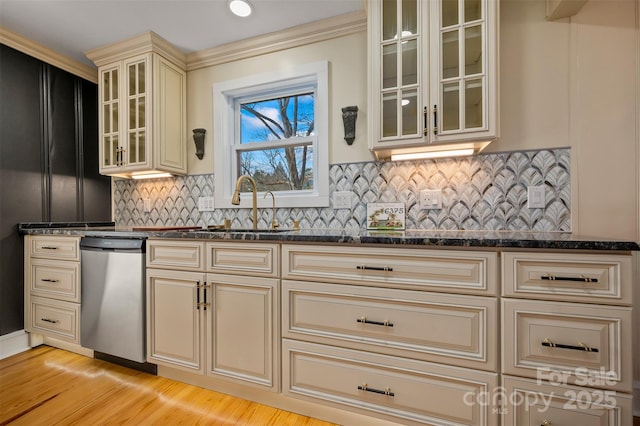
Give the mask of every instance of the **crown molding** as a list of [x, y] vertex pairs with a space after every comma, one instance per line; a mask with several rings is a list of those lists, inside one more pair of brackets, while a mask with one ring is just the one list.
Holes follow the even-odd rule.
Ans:
[[64, 70], [94, 83], [98, 83], [98, 76], [97, 69], [70, 58], [51, 49], [43, 46], [21, 35], [0, 26], [0, 43], [4, 44], [10, 47], [35, 58]]
[[301, 25], [255, 37], [188, 54], [186, 58], [186, 69], [189, 71], [253, 57], [323, 41], [360, 32], [366, 31], [367, 23], [365, 12], [353, 12], [334, 17]]
[[185, 54], [171, 44], [153, 31], [150, 31], [134, 37], [85, 52], [85, 55], [99, 67], [106, 64], [124, 59], [141, 54], [152, 52], [157, 53], [181, 68], [185, 69]]

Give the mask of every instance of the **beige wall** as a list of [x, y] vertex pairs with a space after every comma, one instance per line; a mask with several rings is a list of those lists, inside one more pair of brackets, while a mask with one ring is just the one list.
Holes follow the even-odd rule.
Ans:
[[[639, 198], [640, 184], [637, 95], [638, 73], [637, 17], [639, 0], [590, 0], [576, 16], [551, 22], [545, 20], [544, 0], [502, 0], [501, 5], [501, 60], [500, 79], [501, 137], [488, 148], [488, 152], [523, 150], [569, 146], [572, 150], [572, 229], [581, 235], [640, 240]], [[369, 161], [373, 159], [367, 148], [367, 81], [366, 33], [362, 32], [341, 38], [188, 72], [188, 128], [203, 127], [207, 129], [206, 155], [202, 161], [195, 159], [193, 144], [189, 144], [189, 170], [191, 174], [213, 173], [212, 142], [212, 86], [214, 82], [285, 68], [295, 63], [313, 62], [326, 59], [330, 62], [330, 163]], [[360, 109], [357, 122], [357, 138], [351, 147], [344, 142], [340, 108], [356, 104]]]
[[[212, 85], [216, 82], [239, 78], [249, 75], [285, 69], [301, 63], [309, 63], [325, 60], [329, 61], [329, 80], [330, 92], [329, 109], [330, 153], [329, 160], [330, 164], [373, 160], [367, 146], [366, 132], [367, 114], [367, 75], [366, 35], [364, 32], [265, 55], [188, 72], [187, 84], [188, 114], [188, 129], [202, 127], [207, 129], [205, 156], [201, 162], [194, 156], [195, 148], [190, 144], [188, 157], [190, 162], [188, 168], [190, 174], [213, 173], [212, 140], [211, 136], [213, 116], [212, 103]], [[350, 105], [357, 105], [359, 110], [356, 126], [356, 138], [352, 146], [348, 146], [344, 140], [344, 133], [341, 108]]]

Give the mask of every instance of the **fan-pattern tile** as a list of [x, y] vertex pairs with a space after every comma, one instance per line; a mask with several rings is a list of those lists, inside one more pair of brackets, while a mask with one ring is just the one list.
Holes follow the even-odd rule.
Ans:
[[[570, 150], [566, 148], [546, 150], [488, 154], [456, 159], [392, 162], [368, 162], [331, 165], [329, 171], [330, 191], [351, 191], [353, 195], [351, 209], [309, 208], [277, 209], [276, 216], [282, 227], [292, 227], [295, 220], [300, 221], [301, 228], [366, 229], [366, 204], [370, 202], [401, 202], [405, 204], [407, 229], [569, 231], [571, 221]], [[115, 223], [125, 226], [146, 225], [204, 226], [224, 223], [224, 219], [230, 219], [233, 227], [250, 226], [250, 209], [217, 209], [212, 212], [201, 212], [197, 210], [198, 197], [214, 195], [214, 175], [193, 175], [173, 178], [142, 181], [116, 179], [114, 183]], [[418, 201], [420, 189], [442, 189], [442, 209], [421, 211]], [[527, 204], [527, 186], [542, 184], [545, 188], [545, 207], [541, 209], [528, 209]], [[259, 227], [268, 227], [271, 220], [270, 208], [259, 212]], [[143, 212], [145, 198], [152, 200], [150, 212]]]

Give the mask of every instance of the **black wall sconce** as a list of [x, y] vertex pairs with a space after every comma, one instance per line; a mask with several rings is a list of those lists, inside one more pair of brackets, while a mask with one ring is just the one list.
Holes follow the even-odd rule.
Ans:
[[343, 108], [342, 109], [342, 115], [344, 127], [345, 134], [344, 138], [348, 145], [352, 145], [355, 138], [356, 120], [357, 119], [358, 107], [356, 106], [348, 106]]
[[206, 129], [202, 128], [193, 129], [193, 138], [195, 143], [196, 149], [196, 156], [201, 160], [204, 155], [204, 144]]

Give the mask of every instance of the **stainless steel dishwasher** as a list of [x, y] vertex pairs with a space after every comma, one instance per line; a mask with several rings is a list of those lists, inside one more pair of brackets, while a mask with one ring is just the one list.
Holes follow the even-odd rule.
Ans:
[[99, 352], [140, 363], [146, 362], [145, 345], [145, 239], [85, 237], [80, 242], [81, 260], [81, 345]]

